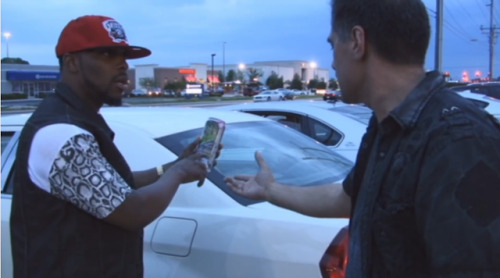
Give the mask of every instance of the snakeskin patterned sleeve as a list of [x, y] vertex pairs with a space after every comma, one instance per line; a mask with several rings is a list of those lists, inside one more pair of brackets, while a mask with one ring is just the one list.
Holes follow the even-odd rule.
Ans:
[[92, 135], [88, 134], [77, 134], [69, 139], [61, 149], [52, 166], [49, 173], [50, 193], [59, 198], [70, 202], [81, 209], [100, 219], [104, 218], [114, 211], [126, 198], [128, 194], [133, 190], [130, 187], [114, 169], [102, 154], [97, 143]]

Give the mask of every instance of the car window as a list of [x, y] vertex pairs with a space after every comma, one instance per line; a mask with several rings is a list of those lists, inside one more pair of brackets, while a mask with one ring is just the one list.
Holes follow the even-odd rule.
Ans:
[[282, 124], [305, 134], [308, 135], [307, 132], [303, 131], [301, 122], [303, 121], [302, 116], [291, 113], [275, 111], [243, 111], [245, 112], [261, 116], [278, 122]]
[[500, 85], [496, 85], [498, 86], [484, 86], [475, 88], [472, 90], [470, 91], [477, 93], [485, 94], [485, 95], [499, 99], [500, 99]]
[[467, 91], [478, 94], [482, 94], [495, 98], [500, 99], [500, 84], [494, 83], [490, 83], [486, 84], [473, 84], [465, 86], [460, 86], [452, 87], [451, 89], [458, 92]]
[[254, 114], [268, 118], [276, 121], [282, 124], [305, 134], [309, 136], [323, 144], [330, 146], [335, 146], [339, 144], [343, 137], [341, 133], [325, 124], [309, 117], [287, 112], [271, 111], [244, 111], [246, 112]]
[[14, 134], [14, 132], [1, 132], [1, 153], [3, 154], [6, 147], [12, 138]]
[[1, 178], [2, 186], [2, 193], [12, 194], [13, 184], [12, 178], [13, 176], [13, 166], [15, 158], [15, 152], [17, 148], [17, 141], [19, 137], [20, 132], [8, 131], [1, 131], [1, 172], [2, 180]]
[[4, 194], [8, 194], [12, 195], [13, 193], [13, 188], [14, 184], [13, 184], [14, 168], [12, 167], [10, 172], [8, 173], [7, 177], [4, 181], [5, 183], [2, 189], [1, 193]]
[[[254, 203], [258, 201], [247, 200], [228, 189], [223, 180], [224, 177], [240, 174], [252, 175], [257, 173], [259, 167], [254, 157], [255, 151], [260, 151], [273, 172], [277, 181], [281, 183], [293, 186], [312, 186], [322, 184], [338, 182], [344, 178], [353, 165], [350, 161], [319, 143], [294, 130], [273, 121], [264, 121], [228, 124], [222, 142], [224, 147], [217, 161], [217, 165], [210, 173], [208, 177], [211, 181], [233, 198], [243, 204]], [[200, 135], [201, 129], [158, 138], [157, 141], [175, 153], [179, 155], [187, 145]]]
[[343, 137], [342, 134], [328, 126], [320, 122], [313, 120], [311, 120], [312, 137], [318, 141], [328, 146], [334, 146], [338, 145]]

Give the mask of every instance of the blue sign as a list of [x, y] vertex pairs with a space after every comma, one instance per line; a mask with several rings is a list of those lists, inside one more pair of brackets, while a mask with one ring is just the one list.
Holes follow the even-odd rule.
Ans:
[[60, 73], [58, 72], [42, 71], [7, 71], [6, 74], [6, 79], [9, 80], [30, 81], [59, 81], [60, 77]]

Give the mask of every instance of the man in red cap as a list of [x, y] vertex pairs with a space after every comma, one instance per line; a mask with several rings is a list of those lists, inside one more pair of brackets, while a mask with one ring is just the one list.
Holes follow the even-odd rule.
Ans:
[[155, 168], [133, 173], [113, 142], [113, 132], [98, 112], [104, 104], [115, 105], [121, 103], [122, 94], [128, 85], [126, 59], [145, 57], [151, 53], [148, 49], [129, 45], [123, 28], [115, 19], [102, 16], [84, 16], [71, 21], [62, 32], [55, 50], [60, 63], [61, 79], [54, 94], [45, 98], [27, 122], [20, 136], [15, 172], [11, 219], [11, 234], [15, 277], [143, 277], [142, 246], [142, 229], [164, 211], [180, 184], [202, 179], [208, 171], [194, 150], [199, 142], [194, 142], [176, 162], [161, 165]]

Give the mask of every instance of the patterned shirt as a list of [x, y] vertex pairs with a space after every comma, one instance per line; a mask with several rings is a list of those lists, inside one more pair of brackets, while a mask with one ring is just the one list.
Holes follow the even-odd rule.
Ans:
[[35, 135], [30, 152], [28, 168], [31, 180], [40, 188], [63, 200], [67, 201], [98, 218], [104, 218], [114, 211], [125, 199], [132, 189], [113, 168], [102, 154], [93, 135], [77, 126], [68, 124], [53, 124], [40, 129]]
[[366, 133], [355, 166], [344, 182], [344, 190], [352, 197], [353, 209], [350, 225], [349, 263], [346, 277], [500, 277], [500, 125], [491, 115], [455, 93], [444, 88], [444, 81], [439, 73], [431, 72], [407, 98], [379, 124], [373, 116]]

